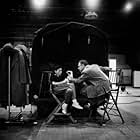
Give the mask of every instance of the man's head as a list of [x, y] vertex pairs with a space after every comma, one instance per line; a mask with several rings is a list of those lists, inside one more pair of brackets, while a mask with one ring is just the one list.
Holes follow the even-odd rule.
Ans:
[[88, 65], [88, 61], [86, 60], [79, 60], [78, 65], [78, 69], [81, 73], [83, 71], [86, 65]]

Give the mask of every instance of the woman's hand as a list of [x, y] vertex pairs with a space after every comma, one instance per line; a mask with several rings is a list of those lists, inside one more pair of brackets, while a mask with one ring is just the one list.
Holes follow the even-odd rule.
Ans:
[[73, 78], [70, 76], [67, 77], [67, 78], [69, 82], [73, 82], [72, 81]]
[[68, 76], [64, 81], [65, 83], [69, 83], [69, 81]]

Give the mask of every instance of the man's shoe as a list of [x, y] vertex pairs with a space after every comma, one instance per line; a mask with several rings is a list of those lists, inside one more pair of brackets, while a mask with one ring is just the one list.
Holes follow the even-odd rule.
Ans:
[[90, 103], [88, 103], [84, 105], [84, 108], [89, 109], [90, 109], [91, 106]]
[[83, 107], [78, 104], [80, 103], [76, 102], [73, 102], [72, 106], [78, 109], [83, 109]]

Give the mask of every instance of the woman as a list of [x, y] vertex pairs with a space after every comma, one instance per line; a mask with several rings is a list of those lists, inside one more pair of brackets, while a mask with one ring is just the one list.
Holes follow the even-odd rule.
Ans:
[[52, 75], [51, 79], [53, 87], [53, 91], [57, 94], [64, 94], [65, 96], [65, 100], [63, 105], [62, 106], [62, 113], [66, 114], [67, 113], [67, 109], [68, 105], [72, 99], [72, 106], [78, 109], [83, 109], [83, 107], [81, 107], [77, 101], [76, 96], [76, 92], [75, 87], [73, 83], [69, 83], [69, 81], [67, 77], [66, 73], [63, 73], [63, 70], [61, 66], [57, 65], [56, 67], [55, 65], [54, 72]]

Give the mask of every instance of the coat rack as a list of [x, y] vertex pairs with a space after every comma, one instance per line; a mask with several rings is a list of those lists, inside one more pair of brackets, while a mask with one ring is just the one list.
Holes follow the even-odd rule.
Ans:
[[10, 108], [11, 104], [11, 57], [9, 54], [8, 59], [8, 121], [4, 122], [7, 124], [15, 123], [19, 123], [23, 124], [24, 123], [22, 119], [20, 118], [22, 114], [21, 113], [22, 113], [22, 109], [21, 108], [19, 113], [18, 114], [18, 115], [11, 119], [11, 106]]

